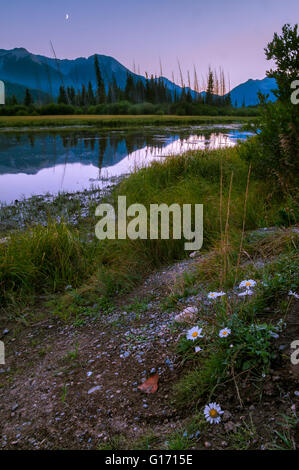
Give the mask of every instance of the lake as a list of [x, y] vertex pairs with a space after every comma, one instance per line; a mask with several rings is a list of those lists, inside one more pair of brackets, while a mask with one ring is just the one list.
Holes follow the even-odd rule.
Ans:
[[188, 150], [211, 149], [236, 145], [239, 140], [244, 140], [254, 134], [241, 130], [241, 124], [232, 124], [228, 125], [207, 125], [180, 127], [147, 128], [119, 131], [95, 131], [80, 130], [48, 132], [30, 132], [0, 133], [0, 202], [8, 203], [35, 195], [42, 195], [48, 193], [53, 195], [59, 192], [74, 192], [97, 187], [105, 187], [116, 179], [146, 165], [153, 161], [160, 161], [171, 155], [177, 155]]

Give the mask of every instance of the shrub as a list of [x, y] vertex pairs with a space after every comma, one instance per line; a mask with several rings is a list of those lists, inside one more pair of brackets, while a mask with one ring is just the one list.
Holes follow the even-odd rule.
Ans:
[[265, 50], [267, 59], [274, 59], [278, 69], [268, 71], [267, 76], [276, 80], [279, 89], [272, 91], [278, 98], [275, 103], [267, 103], [267, 97], [260, 94], [260, 109], [261, 113], [259, 125], [259, 132], [255, 140], [249, 141], [242, 149], [241, 157], [253, 163], [253, 171], [261, 178], [269, 177], [276, 183], [276, 187], [285, 193], [292, 192], [298, 182], [297, 169], [299, 134], [299, 105], [291, 102], [291, 83], [298, 75], [299, 63], [298, 49], [299, 45], [298, 24], [293, 29], [286, 24], [280, 37], [275, 33], [273, 41], [269, 43]]

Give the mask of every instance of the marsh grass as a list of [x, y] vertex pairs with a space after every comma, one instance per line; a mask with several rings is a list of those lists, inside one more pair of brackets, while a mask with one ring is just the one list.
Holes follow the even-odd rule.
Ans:
[[[0, 296], [2, 305], [12, 305], [17, 302], [28, 303], [42, 295], [63, 292], [68, 285], [85, 298], [111, 297], [129, 290], [153, 269], [169, 262], [187, 257], [184, 248], [184, 240], [97, 240], [93, 231], [98, 220], [94, 216], [97, 199], [90, 204], [90, 211], [84, 225], [80, 226], [80, 232], [64, 222], [49, 220], [48, 226], [38, 225], [29, 227], [25, 231], [12, 234], [8, 242], [0, 245]], [[179, 156], [167, 158], [163, 163], [154, 162], [148, 167], [135, 172], [117, 186], [109, 197], [109, 201], [117, 202], [118, 195], [127, 195], [127, 206], [134, 203], [144, 204], [148, 210], [151, 203], [204, 204], [204, 240], [203, 251], [211, 250], [216, 262], [209, 264], [210, 273], [203, 269], [204, 276], [211, 277], [223, 264], [223, 248], [219, 231], [220, 222], [219, 205], [219, 183], [221, 175], [222, 191], [222, 205], [227, 208], [226, 221], [223, 237], [226, 261], [224, 285], [228, 285], [233, 277], [232, 266], [235, 270], [237, 255], [234, 247], [240, 246], [240, 236], [243, 230], [253, 229], [272, 219], [272, 212], [276, 214], [277, 203], [273, 198], [271, 207], [264, 204], [268, 189], [266, 185], [252, 180], [248, 185], [248, 166], [240, 159], [236, 148], [227, 148], [211, 151], [193, 151]], [[248, 187], [246, 219], [244, 224], [244, 198], [246, 183]], [[73, 304], [72, 295], [68, 292], [64, 294], [65, 304]], [[221, 159], [223, 163], [220, 169], [219, 163]]]
[[80, 240], [78, 232], [68, 227], [64, 222], [58, 223], [50, 220], [47, 226], [34, 226], [24, 232], [12, 234], [8, 243], [0, 245], [0, 298], [2, 304], [13, 298], [23, 300], [34, 293], [37, 297], [47, 292], [57, 292], [71, 282], [74, 287], [81, 284], [82, 279], [88, 271], [93, 260], [93, 250]]

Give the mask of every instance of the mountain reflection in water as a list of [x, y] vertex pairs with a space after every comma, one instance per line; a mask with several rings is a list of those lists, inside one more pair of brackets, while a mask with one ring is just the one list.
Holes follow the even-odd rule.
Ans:
[[94, 132], [86, 131], [78, 131], [43, 133], [0, 133], [0, 201], [9, 203], [14, 200], [33, 195], [49, 193], [54, 195], [60, 191], [72, 192], [89, 189], [93, 186], [103, 187], [111, 183], [111, 179], [129, 173], [154, 161], [160, 161], [171, 155], [177, 155], [189, 150], [208, 149], [213, 149], [235, 145], [239, 139], [244, 140], [253, 134], [239, 130], [239, 126], [235, 124], [227, 126], [201, 126], [185, 128], [161, 128], [126, 131]]

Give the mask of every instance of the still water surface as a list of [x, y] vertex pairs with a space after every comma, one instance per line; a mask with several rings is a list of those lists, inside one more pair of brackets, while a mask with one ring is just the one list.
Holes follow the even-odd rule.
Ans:
[[48, 133], [26, 133], [20, 132], [5, 134], [0, 132], [0, 201], [10, 203], [16, 199], [49, 193], [53, 195], [61, 191], [69, 192], [80, 191], [94, 187], [104, 187], [112, 182], [116, 178], [129, 173], [155, 160], [160, 161], [171, 155], [177, 155], [188, 150], [211, 149], [237, 145], [238, 140], [246, 140], [253, 133], [241, 131], [238, 124], [231, 125], [195, 126], [185, 128], [146, 128], [141, 130], [98, 132], [80, 131]]

